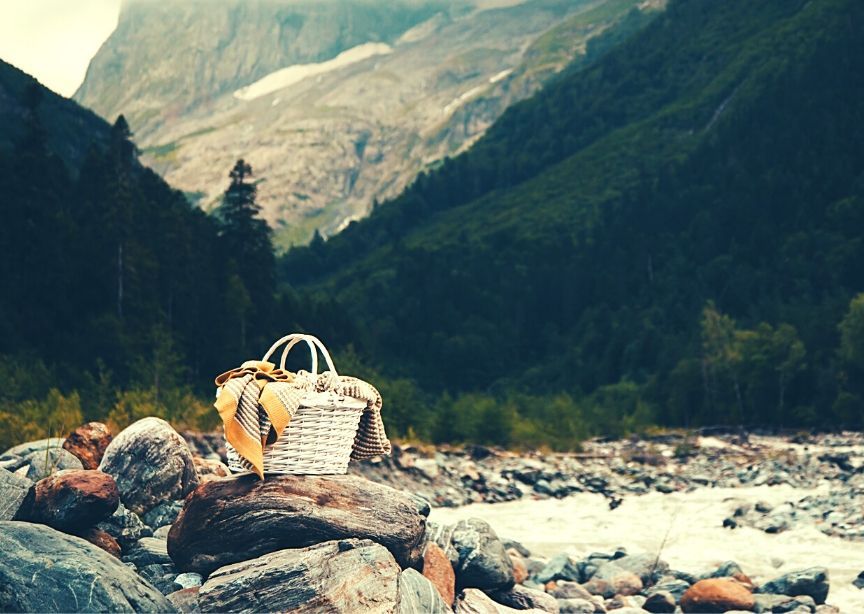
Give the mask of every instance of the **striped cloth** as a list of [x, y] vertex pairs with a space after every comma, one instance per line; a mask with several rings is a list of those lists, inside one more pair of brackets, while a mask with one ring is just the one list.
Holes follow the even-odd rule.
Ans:
[[365, 401], [367, 406], [362, 415], [353, 446], [351, 459], [360, 460], [390, 453], [391, 445], [386, 435], [381, 415], [382, 399], [380, 394], [373, 386], [359, 379], [336, 375], [329, 371], [316, 376], [302, 370], [296, 374], [274, 368], [272, 363], [260, 361], [248, 361], [238, 368], [222, 374], [216, 378], [217, 394], [215, 405], [222, 419], [226, 438], [240, 456], [243, 464], [263, 479], [264, 471], [264, 447], [277, 441], [293, 417], [305, 395], [310, 392], [329, 392]]

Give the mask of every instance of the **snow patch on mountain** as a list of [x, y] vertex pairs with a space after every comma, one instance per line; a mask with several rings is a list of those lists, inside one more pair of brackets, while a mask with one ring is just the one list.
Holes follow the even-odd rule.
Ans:
[[370, 42], [356, 46], [341, 53], [334, 58], [325, 62], [293, 65], [273, 72], [247, 86], [237, 90], [233, 94], [235, 98], [248, 101], [282, 89], [299, 82], [307, 78], [336, 70], [378, 55], [385, 55], [392, 52], [392, 48], [384, 43], [374, 43]]

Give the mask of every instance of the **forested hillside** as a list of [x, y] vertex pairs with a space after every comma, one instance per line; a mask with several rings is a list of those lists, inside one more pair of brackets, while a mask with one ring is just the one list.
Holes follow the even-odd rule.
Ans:
[[[428, 392], [466, 395], [443, 421], [440, 408], [423, 413], [419, 400], [411, 418], [424, 431], [459, 437], [493, 416], [505, 421], [499, 438], [518, 437], [524, 421], [577, 424], [589, 430], [620, 430], [654, 421], [674, 425], [726, 423], [831, 427], [862, 424], [862, 362], [864, 299], [852, 300], [864, 287], [864, 40], [860, 36], [864, 6], [848, 0], [675, 2], [653, 23], [586, 69], [568, 72], [535, 97], [510, 109], [472, 150], [421, 178], [403, 195], [332, 239], [290, 252], [281, 264], [282, 278], [300, 293], [332, 297], [352, 318], [359, 353], [388, 374]], [[516, 394], [526, 392], [546, 398], [530, 402]], [[555, 401], [570, 407], [554, 414]]]

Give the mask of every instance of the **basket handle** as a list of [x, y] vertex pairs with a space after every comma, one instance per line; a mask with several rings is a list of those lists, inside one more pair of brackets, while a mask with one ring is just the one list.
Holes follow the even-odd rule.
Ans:
[[316, 347], [311, 340], [306, 338], [307, 335], [296, 333], [285, 336], [276, 341], [268, 350], [261, 361], [267, 362], [276, 350], [281, 345], [288, 341], [293, 342], [288, 347], [283, 354], [281, 362], [281, 368], [284, 369], [285, 361], [289, 349], [297, 342], [302, 341], [306, 342], [310, 350], [312, 358], [312, 372], [317, 374], [318, 366], [318, 360]]
[[328, 370], [335, 375], [338, 375], [330, 354], [324, 345], [318, 338], [311, 335], [300, 335], [290, 340], [283, 351], [280, 363], [280, 369], [284, 370], [287, 357], [292, 348], [299, 342], [304, 341], [309, 345], [312, 355], [312, 373], [317, 375], [318, 369], [317, 351], [320, 351], [325, 360]]

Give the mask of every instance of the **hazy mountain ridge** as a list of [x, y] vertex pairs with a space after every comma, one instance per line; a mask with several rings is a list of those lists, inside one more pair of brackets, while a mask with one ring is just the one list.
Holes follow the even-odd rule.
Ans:
[[[166, 31], [153, 28], [168, 19], [177, 6], [135, 2], [123, 8], [118, 29], [95, 58], [76, 99], [108, 117], [125, 112], [149, 163], [175, 186], [195, 195], [205, 208], [214, 205], [224, 187], [224, 174], [236, 157], [248, 158], [260, 179], [259, 199], [282, 245], [309, 240], [315, 227], [330, 235], [351, 220], [366, 215], [373, 201], [396, 196], [420, 171], [469, 146], [513, 102], [528, 96], [585, 48], [585, 42], [603, 32], [640, 4], [635, 0], [538, 0], [531, 2], [405, 2], [390, 6], [382, 18], [378, 2], [323, 3], [259, 2], [247, 5], [192, 3], [178, 11]], [[329, 63], [340, 54], [368, 43], [388, 44], [390, 52], [324, 71], [250, 100], [238, 99], [237, 92], [289, 66]], [[651, 9], [662, 3], [641, 3]]]

